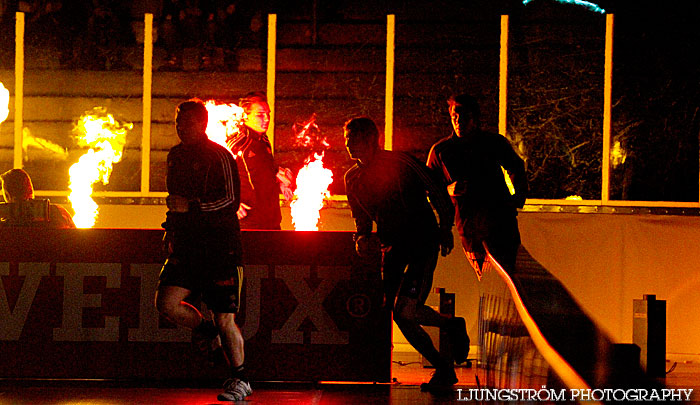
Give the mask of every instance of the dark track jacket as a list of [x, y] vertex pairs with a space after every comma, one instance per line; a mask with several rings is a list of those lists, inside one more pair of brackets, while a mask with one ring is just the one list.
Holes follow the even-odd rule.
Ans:
[[168, 166], [166, 179], [167, 189], [170, 194], [182, 196], [191, 201], [189, 211], [184, 213], [167, 212], [166, 221], [163, 225], [166, 230], [189, 230], [206, 231], [211, 229], [239, 231], [239, 226], [236, 214], [240, 201], [240, 186], [236, 163], [232, 155], [223, 147], [207, 139], [198, 145], [189, 145], [179, 144], [173, 147], [168, 154], [167, 161]]
[[445, 188], [431, 177], [425, 165], [406, 153], [380, 150], [369, 164], [358, 163], [346, 172], [345, 179], [347, 198], [357, 227], [357, 236], [371, 234], [373, 221], [377, 224], [377, 232], [383, 245], [390, 246], [394, 243], [432, 241], [437, 243], [438, 225], [431, 204], [438, 213], [441, 228], [451, 229], [454, 219], [454, 209]]
[[[459, 137], [454, 133], [450, 136], [439, 141], [430, 149], [427, 165], [434, 175], [442, 180], [445, 187], [449, 186], [454, 189], [450, 194], [457, 208], [457, 227], [463, 236], [465, 223], [475, 216], [484, 216], [488, 220], [498, 220], [499, 216], [507, 215], [512, 216], [517, 215], [517, 208], [521, 208], [524, 204], [528, 190], [524, 162], [515, 151], [506, 137], [497, 134], [478, 130], [467, 137]], [[511, 177], [516, 194], [511, 195], [501, 167], [507, 170]]]

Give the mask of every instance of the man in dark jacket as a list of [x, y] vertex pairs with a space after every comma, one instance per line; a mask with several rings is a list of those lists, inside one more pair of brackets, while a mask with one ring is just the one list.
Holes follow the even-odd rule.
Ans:
[[[232, 401], [242, 400], [253, 392], [244, 371], [244, 340], [235, 322], [235, 315], [240, 307], [243, 267], [240, 229], [236, 213], [240, 200], [240, 186], [235, 159], [225, 148], [209, 140], [205, 132], [208, 120], [208, 113], [203, 103], [195, 99], [179, 104], [176, 115], [176, 129], [181, 142], [170, 150], [167, 159], [168, 212], [164, 227], [166, 231], [166, 245], [169, 255], [162, 269], [156, 297], [156, 308], [172, 322], [193, 329], [193, 336], [211, 342], [219, 338], [231, 369], [231, 375], [218, 399]], [[195, 307], [186, 302], [194, 296], [200, 296], [214, 315], [214, 321], [206, 320]]]
[[[469, 349], [469, 342], [464, 319], [444, 316], [425, 304], [431, 289], [439, 251], [445, 257], [453, 248], [452, 228], [454, 217], [454, 210], [445, 189], [432, 179], [425, 165], [406, 153], [387, 151], [379, 148], [377, 126], [368, 118], [355, 118], [345, 124], [346, 147], [351, 158], [358, 162], [345, 173], [346, 194], [355, 222], [357, 231], [355, 238], [357, 253], [362, 256], [368, 254], [373, 223], [377, 223], [377, 233], [382, 246], [383, 259], [382, 264], [385, 306], [394, 312], [394, 320], [410, 344], [437, 369], [430, 381], [421, 388], [429, 390], [453, 385], [458, 381], [453, 366], [453, 359], [440, 355], [422, 325], [445, 327], [448, 331], [455, 360], [461, 363], [466, 360]], [[439, 226], [431, 206], [435, 208], [439, 216]]]
[[480, 279], [485, 254], [484, 241], [496, 260], [507, 270], [514, 268], [516, 255], [520, 240], [517, 219], [517, 208], [523, 208], [528, 190], [524, 162], [504, 136], [481, 130], [479, 108], [476, 98], [465, 94], [451, 97], [448, 102], [453, 130], [452, 135], [437, 142], [430, 150], [427, 165], [445, 184], [456, 208], [456, 222], [465, 253]]

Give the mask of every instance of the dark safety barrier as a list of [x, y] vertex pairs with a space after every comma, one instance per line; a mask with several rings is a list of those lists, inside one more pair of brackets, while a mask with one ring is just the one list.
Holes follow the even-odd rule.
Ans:
[[[212, 367], [196, 354], [190, 342], [191, 332], [174, 326], [159, 316], [153, 305], [155, 289], [164, 255], [161, 250], [162, 231], [113, 229], [65, 230], [0, 228], [0, 359], [0, 378], [175, 379], [205, 379], [226, 377], [225, 365]], [[250, 231], [243, 233], [246, 264], [242, 307], [237, 319], [246, 340], [246, 366], [252, 378], [259, 381], [389, 381], [391, 362], [391, 318], [382, 308], [380, 258], [362, 259], [355, 255], [351, 232]]]

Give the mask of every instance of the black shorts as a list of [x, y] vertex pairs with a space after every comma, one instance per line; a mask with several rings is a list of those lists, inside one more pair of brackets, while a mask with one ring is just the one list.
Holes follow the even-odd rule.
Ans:
[[393, 309], [397, 295], [417, 299], [420, 304], [424, 304], [427, 299], [432, 287], [434, 271], [436, 267], [439, 253], [439, 247], [436, 243], [427, 241], [422, 245], [410, 244], [395, 244], [390, 247], [384, 247], [382, 261], [383, 284], [385, 296], [385, 303], [389, 309]]
[[234, 236], [229, 233], [188, 233], [176, 231], [173, 244], [173, 252], [168, 258], [162, 268], [159, 279], [159, 286], [174, 286], [184, 288], [192, 292], [192, 296], [200, 296], [209, 309], [218, 313], [235, 313], [239, 311], [241, 291], [243, 280], [243, 267], [241, 261], [240, 246], [235, 246], [238, 242]]

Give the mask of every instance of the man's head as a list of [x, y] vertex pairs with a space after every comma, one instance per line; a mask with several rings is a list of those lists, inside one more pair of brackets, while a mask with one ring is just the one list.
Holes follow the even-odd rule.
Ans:
[[344, 134], [346, 147], [351, 159], [358, 160], [363, 163], [368, 163], [379, 149], [379, 133], [376, 124], [369, 118], [362, 117], [358, 118], [354, 118], [346, 122], [344, 126]]
[[244, 109], [245, 115], [244, 124], [252, 130], [258, 133], [265, 133], [269, 127], [270, 119], [270, 108], [266, 96], [264, 92], [251, 92], [239, 101], [239, 106]]
[[479, 128], [480, 124], [480, 114], [478, 102], [475, 98], [467, 94], [452, 95], [448, 100], [449, 111], [452, 125], [456, 135], [461, 137], [467, 135], [474, 130]]
[[22, 201], [32, 199], [34, 198], [34, 189], [29, 175], [23, 169], [12, 169], [0, 175], [2, 183], [3, 194], [5, 201], [9, 203]]
[[208, 120], [208, 112], [203, 102], [198, 99], [191, 99], [178, 105], [176, 112], [176, 128], [178, 136], [184, 145], [192, 145], [197, 144], [203, 141], [207, 138], [206, 131]]

